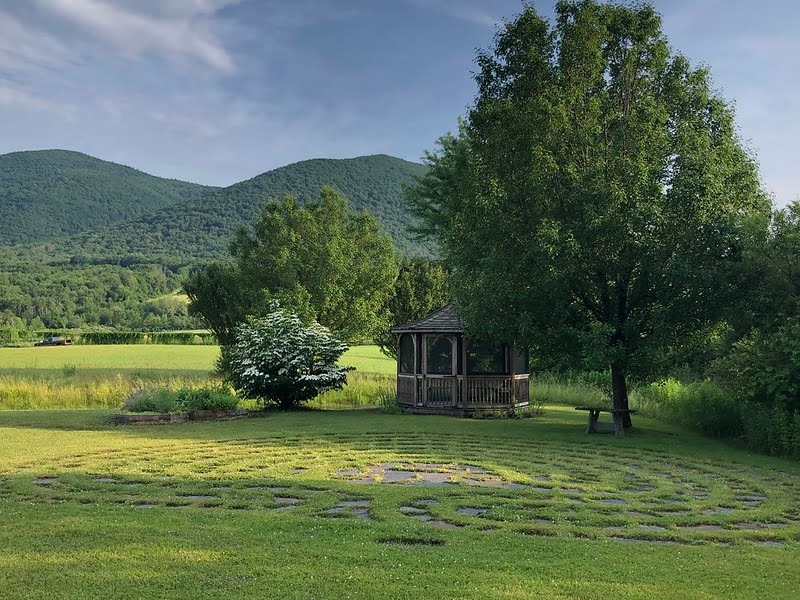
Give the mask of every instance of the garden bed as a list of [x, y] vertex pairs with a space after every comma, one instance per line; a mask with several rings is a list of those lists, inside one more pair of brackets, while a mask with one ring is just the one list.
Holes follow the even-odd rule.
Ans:
[[266, 411], [243, 409], [235, 409], [237, 410], [221, 411], [199, 410], [174, 413], [118, 413], [114, 415], [114, 423], [118, 425], [131, 424], [147, 424], [170, 423], [193, 421], [224, 420], [243, 418], [250, 418], [263, 417], [267, 415]]

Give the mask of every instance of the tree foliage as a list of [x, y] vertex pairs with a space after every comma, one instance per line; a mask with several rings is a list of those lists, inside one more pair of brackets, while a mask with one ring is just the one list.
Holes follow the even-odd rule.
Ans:
[[231, 245], [232, 264], [218, 264], [194, 273], [186, 283], [185, 289], [191, 301], [191, 312], [203, 315], [223, 344], [231, 342], [233, 328], [247, 316], [264, 316], [274, 300], [307, 320], [316, 321], [331, 329], [338, 335], [350, 340], [369, 339], [388, 322], [385, 307], [397, 275], [397, 257], [389, 237], [369, 213], [356, 214], [350, 211], [346, 198], [331, 188], [324, 188], [319, 201], [300, 205], [291, 195], [282, 201], [270, 201], [251, 229], [240, 229]]
[[235, 328], [233, 344], [227, 349], [227, 380], [245, 397], [259, 400], [265, 403], [273, 402], [285, 409], [289, 409], [326, 391], [341, 389], [346, 384], [348, 371], [353, 368], [339, 365], [338, 360], [347, 349], [347, 345], [336, 340], [327, 329], [315, 322], [306, 327], [299, 317], [273, 306], [273, 310], [264, 317], [258, 319], [250, 318]]
[[[450, 300], [450, 295], [446, 272], [441, 264], [426, 258], [403, 259], [400, 264], [399, 273], [394, 285], [394, 290], [388, 301], [387, 308], [389, 316], [389, 323], [393, 326], [402, 324], [418, 319], [443, 306]], [[389, 327], [383, 327], [374, 340], [385, 355], [397, 358], [397, 337], [389, 331]]]
[[764, 234], [770, 204], [761, 190], [756, 165], [742, 145], [735, 130], [732, 108], [712, 90], [706, 70], [692, 68], [683, 56], [671, 53], [658, 16], [649, 5], [630, 7], [586, 1], [557, 3], [555, 24], [551, 25], [529, 7], [499, 32], [490, 51], [478, 53], [477, 98], [457, 136], [445, 136], [438, 151], [427, 156], [430, 169], [410, 195], [428, 231], [434, 235], [452, 272], [453, 290], [471, 333], [533, 345], [535, 355], [610, 367], [615, 407], [627, 407], [626, 373], [648, 374], [658, 370], [664, 351], [722, 316], [735, 297], [734, 272], [748, 243]]

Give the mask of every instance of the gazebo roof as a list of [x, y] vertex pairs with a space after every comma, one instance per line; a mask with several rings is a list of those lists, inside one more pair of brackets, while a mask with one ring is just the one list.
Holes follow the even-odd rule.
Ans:
[[465, 333], [457, 312], [454, 301], [449, 304], [432, 312], [421, 319], [391, 328], [391, 333], [421, 332], [444, 333]]

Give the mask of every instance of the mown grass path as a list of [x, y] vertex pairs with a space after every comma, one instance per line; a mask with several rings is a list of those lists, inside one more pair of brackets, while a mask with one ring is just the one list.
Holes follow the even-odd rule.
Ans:
[[583, 435], [583, 416], [568, 408], [549, 407], [540, 419], [491, 421], [383, 414], [373, 411], [309, 411], [244, 421], [148, 427], [110, 427], [105, 411], [0, 411], [0, 597], [207, 598], [527, 598], [711, 598], [794, 598], [800, 585], [800, 470], [796, 463], [751, 455], [646, 419], [637, 419], [637, 431], [624, 438]]

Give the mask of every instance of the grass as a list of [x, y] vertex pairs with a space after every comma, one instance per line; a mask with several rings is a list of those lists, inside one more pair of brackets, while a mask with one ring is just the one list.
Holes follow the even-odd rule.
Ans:
[[[0, 413], [0, 595], [4, 598], [420, 598], [794, 598], [800, 582], [800, 470], [797, 463], [749, 454], [650, 419], [637, 418], [637, 430], [624, 438], [583, 435], [584, 415], [564, 406], [548, 406], [542, 418], [523, 420], [470, 420], [431, 416], [387, 415], [374, 411], [311, 411], [272, 414], [265, 419], [146, 427], [113, 427], [106, 424], [110, 411], [5, 411]], [[383, 463], [396, 463], [413, 472], [453, 469], [454, 486], [356, 482]], [[481, 468], [494, 475], [499, 487], [474, 486]], [[342, 501], [365, 502], [363, 508], [342, 507]]]
[[[0, 410], [87, 408], [116, 408], [136, 390], [163, 387], [173, 389], [211, 385], [219, 381], [212, 373], [219, 350], [213, 346], [140, 345], [82, 346], [30, 348], [0, 348]], [[356, 367], [356, 371], [350, 375], [351, 385], [342, 391], [328, 393], [311, 404], [320, 408], [359, 408], [376, 405], [382, 394], [393, 393], [395, 362], [381, 354], [376, 346], [357, 346], [348, 350], [342, 358], [344, 364]]]

